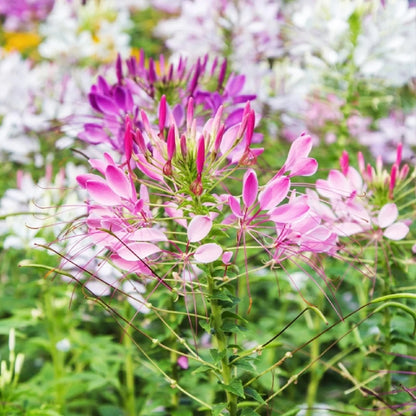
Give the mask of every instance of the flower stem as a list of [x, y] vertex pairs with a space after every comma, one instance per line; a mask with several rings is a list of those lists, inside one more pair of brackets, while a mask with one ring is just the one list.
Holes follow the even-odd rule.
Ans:
[[[125, 352], [124, 368], [125, 378], [124, 405], [125, 411], [127, 416], [136, 416], [135, 390], [134, 370], [133, 355], [133, 342], [131, 338], [132, 336], [132, 329], [131, 325], [127, 325], [124, 330], [123, 337], [123, 344]], [[127, 303], [127, 307], [129, 306]]]
[[[221, 358], [221, 375], [223, 384], [229, 386], [232, 380], [232, 371], [227, 352], [228, 340], [223, 328], [223, 321], [222, 316], [223, 308], [220, 302], [213, 296], [216, 288], [215, 279], [209, 274], [207, 278], [208, 282], [208, 294], [211, 301], [211, 319], [213, 331], [213, 336], [217, 345], [218, 352]], [[226, 390], [227, 407], [230, 416], [237, 416], [237, 396], [230, 391]]]

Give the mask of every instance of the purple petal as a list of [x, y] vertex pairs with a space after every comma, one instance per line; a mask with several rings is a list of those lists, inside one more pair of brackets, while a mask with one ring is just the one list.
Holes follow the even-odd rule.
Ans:
[[108, 113], [119, 114], [119, 107], [110, 99], [103, 95], [99, 94], [95, 94], [94, 99], [95, 97], [95, 102], [98, 107], [102, 113]]
[[391, 203], [384, 205], [379, 212], [378, 217], [378, 225], [382, 228], [388, 227], [394, 223], [398, 216], [398, 210], [396, 204], [392, 203]]
[[253, 204], [257, 197], [258, 189], [258, 182], [256, 174], [254, 170], [250, 169], [245, 173], [243, 180], [243, 200], [245, 207], [249, 207]]
[[215, 243], [208, 243], [203, 245], [202, 245], [195, 251], [194, 256], [195, 260], [200, 263], [210, 263], [216, 260], [221, 256], [222, 252], [222, 247]]
[[406, 224], [402, 222], [398, 222], [391, 225], [386, 228], [383, 234], [384, 236], [385, 237], [391, 240], [400, 240], [404, 238], [407, 234], [409, 232], [409, 228]]
[[265, 186], [264, 190], [259, 193], [259, 199], [260, 207], [265, 210], [269, 210], [277, 206], [287, 195], [290, 188], [291, 183], [289, 178], [285, 176], [282, 176], [270, 182]]
[[121, 169], [113, 165], [109, 165], [106, 170], [106, 178], [111, 189], [118, 195], [126, 199], [132, 199], [133, 196], [131, 184], [127, 177]]
[[242, 89], [245, 83], [245, 76], [243, 75], [235, 75], [231, 74], [229, 78], [224, 91], [226, 94], [232, 97], [238, 94]]
[[212, 220], [207, 216], [197, 215], [190, 221], [187, 232], [189, 242], [197, 242], [201, 240], [207, 236], [210, 231], [212, 227]]

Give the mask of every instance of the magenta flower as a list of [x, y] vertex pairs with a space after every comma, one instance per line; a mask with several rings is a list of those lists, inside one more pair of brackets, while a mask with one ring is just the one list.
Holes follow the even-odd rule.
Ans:
[[45, 19], [52, 9], [53, 8], [54, 0], [15, 0], [11, 1], [5, 0], [0, 0], [0, 16], [5, 16], [6, 20], [5, 23], [5, 27], [7, 30], [14, 31], [21, 29], [27, 29], [28, 24]]
[[[123, 72], [123, 63], [119, 55], [116, 62], [116, 70], [117, 80], [116, 84], [109, 84], [102, 76], [98, 77], [97, 83], [92, 86], [89, 95], [90, 106], [97, 112], [97, 118], [91, 122], [84, 125], [84, 129], [79, 136], [82, 140], [93, 144], [105, 143], [121, 153], [124, 149], [124, 140], [126, 124], [125, 120], [127, 115], [131, 120], [131, 127], [135, 129], [144, 127], [139, 113], [144, 109], [152, 115], [158, 113], [159, 117], [158, 127], [160, 133], [172, 123], [180, 127], [184, 124], [186, 117], [186, 111], [188, 100], [192, 98], [199, 114], [192, 115], [192, 120], [195, 116], [198, 127], [204, 124], [204, 119], [201, 115], [216, 113], [221, 106], [225, 109], [226, 120], [224, 124], [228, 127], [237, 123], [241, 118], [243, 111], [242, 107], [246, 102], [255, 99], [255, 94], [248, 95], [243, 93], [245, 79], [244, 76], [232, 74], [226, 77], [226, 61], [220, 64], [216, 58], [210, 65], [207, 56], [199, 60], [193, 65], [188, 65], [186, 60], [180, 59], [176, 65], [166, 63], [162, 54], [157, 65], [151, 57], [147, 62], [143, 50], [138, 58], [132, 57], [126, 60], [127, 71]], [[217, 81], [213, 90], [208, 89], [208, 85], [212, 85], [213, 78]], [[156, 66], [160, 68], [160, 75], [156, 69]]]

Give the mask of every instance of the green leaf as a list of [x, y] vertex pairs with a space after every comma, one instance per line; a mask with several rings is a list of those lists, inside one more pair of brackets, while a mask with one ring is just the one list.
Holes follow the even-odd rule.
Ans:
[[224, 385], [224, 389], [230, 392], [239, 397], [244, 398], [245, 398], [243, 385], [241, 380], [237, 379], [235, 379], [228, 385]]
[[221, 352], [221, 353], [216, 349], [210, 349], [209, 351], [213, 360], [214, 364], [216, 364], [218, 363], [225, 357], [226, 351]]
[[212, 329], [208, 322], [203, 320], [199, 320], [199, 324], [203, 330], [204, 330], [208, 333], [211, 333], [211, 329]]
[[239, 315], [233, 312], [227, 310], [222, 313], [222, 318], [225, 319], [231, 319], [238, 320], [244, 322], [248, 322], [246, 319]]
[[241, 333], [246, 331], [248, 330], [244, 327], [240, 325], [237, 325], [235, 322], [231, 321], [229, 322], [225, 322], [223, 325], [223, 331], [226, 333]]
[[219, 403], [215, 405], [214, 405], [212, 409], [212, 416], [219, 416], [222, 414], [226, 414], [222, 412], [226, 410], [226, 403]]
[[111, 405], [101, 405], [100, 407], [99, 405], [98, 411], [100, 416], [123, 416], [124, 413], [123, 410], [118, 407]]
[[260, 414], [249, 408], [244, 408], [241, 413], [240, 416], [260, 416]]
[[235, 306], [239, 303], [240, 299], [236, 297], [230, 293], [226, 291], [218, 291], [212, 295], [212, 300], [216, 301], [222, 305], [222, 306], [227, 308], [231, 308]]
[[264, 404], [266, 403], [258, 392], [254, 389], [250, 387], [247, 387], [244, 389], [245, 395], [252, 398], [260, 403]]
[[282, 415], [283, 416], [296, 416], [300, 410], [301, 409], [296, 408], [294, 409], [292, 409]]

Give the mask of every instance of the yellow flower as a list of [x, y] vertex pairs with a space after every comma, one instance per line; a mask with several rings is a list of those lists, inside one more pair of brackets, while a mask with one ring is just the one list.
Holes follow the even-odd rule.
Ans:
[[8, 51], [16, 51], [16, 50], [20, 52], [35, 48], [38, 46], [41, 40], [40, 36], [36, 33], [32, 32], [4, 32], [5, 44], [4, 48]]

